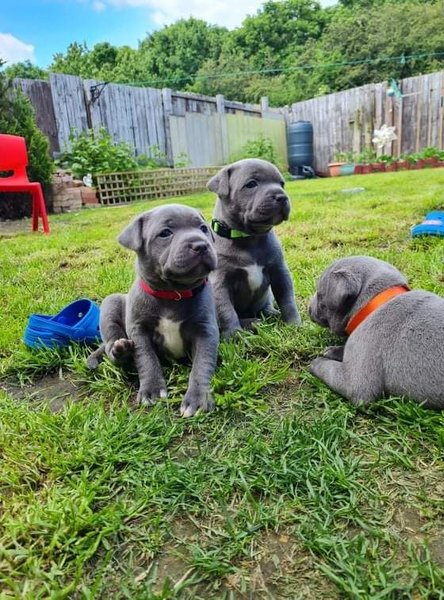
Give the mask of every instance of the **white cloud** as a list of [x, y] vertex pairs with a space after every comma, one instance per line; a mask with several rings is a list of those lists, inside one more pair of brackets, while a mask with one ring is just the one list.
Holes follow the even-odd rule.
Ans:
[[92, 5], [94, 10], [97, 12], [101, 12], [105, 10], [106, 6], [106, 5], [103, 1], [99, 0], [95, 0]]
[[189, 0], [185, 2], [184, 0], [106, 0], [107, 4], [120, 7], [146, 7], [151, 14], [151, 18], [156, 25], [161, 26], [166, 24], [170, 24], [181, 18], [187, 18], [191, 16], [202, 19], [210, 23], [233, 28], [240, 25], [243, 20], [247, 15], [256, 13], [257, 9], [263, 4], [263, 0]]
[[0, 58], [6, 61], [8, 65], [27, 60], [35, 63], [34, 46], [26, 43], [20, 40], [9, 33], [0, 33]]

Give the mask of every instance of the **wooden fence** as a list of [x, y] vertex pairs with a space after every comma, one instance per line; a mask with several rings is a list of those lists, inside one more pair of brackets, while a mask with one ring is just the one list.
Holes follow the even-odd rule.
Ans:
[[[212, 97], [191, 93], [174, 91], [170, 89], [143, 88], [82, 79], [76, 76], [51, 73], [48, 82], [16, 79], [14, 84], [21, 88], [30, 99], [36, 112], [38, 125], [49, 138], [51, 151], [55, 153], [70, 148], [69, 137], [72, 130], [79, 133], [89, 128], [97, 129], [103, 127], [109, 132], [114, 140], [127, 142], [134, 148], [136, 155], [163, 152], [167, 157], [169, 164], [173, 165], [178, 153], [174, 151], [171, 136], [171, 120], [196, 116], [198, 120], [223, 115], [233, 116], [242, 115], [258, 121], [262, 117], [284, 119], [277, 109], [269, 109], [267, 103], [262, 106], [224, 100], [222, 95]], [[206, 142], [207, 153], [194, 151], [193, 139], [183, 140], [179, 144], [187, 147], [191, 156], [190, 165], [197, 167], [217, 164]], [[222, 158], [216, 153], [223, 162], [227, 160], [226, 152]]]
[[405, 153], [412, 153], [429, 146], [444, 149], [443, 123], [444, 119], [444, 71], [405, 79], [398, 84], [404, 97], [400, 98], [387, 95], [388, 83], [371, 84], [361, 87], [293, 104], [286, 112], [287, 121], [291, 123], [300, 120], [312, 121], [314, 131], [314, 143], [315, 167], [320, 171], [326, 171], [328, 163], [334, 161], [336, 153], [351, 151], [359, 153], [366, 149], [374, 149], [372, 142], [373, 132], [383, 124], [394, 126], [398, 139], [378, 152], [395, 156]]
[[320, 171], [326, 171], [328, 163], [334, 160], [337, 153], [351, 151], [358, 153], [372, 147], [373, 132], [383, 124], [394, 125], [398, 139], [380, 151], [391, 156], [414, 152], [431, 145], [444, 149], [444, 71], [436, 73], [401, 80], [399, 86], [403, 95], [402, 99], [387, 96], [388, 83], [373, 84], [297, 103], [282, 109], [269, 109], [266, 99], [262, 99], [261, 106], [228, 101], [221, 96], [211, 97], [185, 92], [176, 92], [169, 89], [137, 88], [126, 85], [106, 84], [92, 80], [83, 81], [79, 77], [50, 73], [49, 82], [22, 80], [16, 80], [16, 84], [28, 95], [36, 111], [38, 125], [49, 138], [52, 151], [57, 152], [66, 147], [71, 129], [82, 131], [89, 127], [105, 127], [116, 141], [127, 140], [135, 149], [136, 154], [152, 154], [153, 145], [166, 154], [170, 166], [181, 161], [181, 155], [185, 154], [194, 168], [226, 163], [233, 158], [248, 139], [255, 139], [260, 135], [266, 135], [274, 140], [283, 166], [287, 166], [285, 123], [306, 120], [313, 122], [315, 166]]
[[159, 169], [139, 171], [135, 171], [97, 175], [97, 186], [101, 204], [116, 205], [123, 204], [137, 200], [156, 199], [168, 197], [180, 196], [205, 190], [208, 180], [221, 168], [217, 167], [195, 168]]

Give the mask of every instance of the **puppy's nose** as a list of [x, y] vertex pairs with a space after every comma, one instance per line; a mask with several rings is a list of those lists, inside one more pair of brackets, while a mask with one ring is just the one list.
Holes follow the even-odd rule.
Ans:
[[191, 251], [197, 254], [205, 254], [208, 250], [208, 244], [204, 241], [196, 241], [194, 242], [190, 242], [189, 247]]
[[281, 203], [283, 203], [287, 201], [288, 199], [286, 195], [284, 194], [278, 194], [274, 196], [276, 197], [275, 198], [276, 202]]

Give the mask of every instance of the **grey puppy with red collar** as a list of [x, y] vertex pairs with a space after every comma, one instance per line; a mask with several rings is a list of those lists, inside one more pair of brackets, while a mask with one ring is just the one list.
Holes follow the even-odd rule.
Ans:
[[367, 404], [385, 395], [406, 396], [428, 407], [438, 409], [444, 408], [444, 298], [432, 293], [420, 290], [410, 291], [405, 277], [393, 266], [383, 261], [368, 256], [353, 256], [336, 261], [322, 274], [317, 284], [317, 290], [310, 302], [309, 311], [312, 320], [340, 335], [349, 335], [344, 347], [340, 346], [328, 348], [322, 357], [315, 359], [310, 366], [310, 371], [335, 391], [357, 405]]
[[256, 159], [248, 159], [238, 161], [221, 169], [207, 184], [208, 189], [218, 195], [215, 207], [212, 227], [216, 234], [216, 244], [218, 267], [210, 276], [214, 289], [219, 325], [223, 336], [227, 337], [247, 326], [261, 316], [278, 312], [273, 308], [273, 296], [276, 301], [283, 319], [287, 323], [299, 325], [300, 318], [295, 302], [292, 278], [284, 258], [282, 249], [273, 227], [288, 219], [290, 211], [290, 202], [284, 191], [284, 180], [278, 169], [267, 161]]
[[171, 204], [153, 209], [138, 216], [124, 229], [118, 240], [123, 246], [136, 252], [136, 279], [128, 294], [113, 294], [105, 298], [101, 307], [100, 328], [104, 344], [88, 358], [88, 367], [95, 368], [106, 354], [114, 363], [123, 363], [134, 358], [140, 381], [138, 396], [139, 403], [150, 405], [167, 396], [167, 389], [159, 358], [164, 356], [177, 359], [189, 355], [193, 358], [188, 388], [181, 405], [180, 412], [185, 418], [194, 415], [197, 410], [211, 410], [214, 405], [210, 388], [211, 379], [216, 367], [219, 335], [212, 289], [206, 279], [217, 263], [212, 234], [200, 213], [195, 209], [181, 205]]

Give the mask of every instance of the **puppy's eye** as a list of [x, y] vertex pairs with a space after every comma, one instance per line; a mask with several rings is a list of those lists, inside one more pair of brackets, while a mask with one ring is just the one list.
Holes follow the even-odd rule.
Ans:
[[252, 189], [258, 186], [258, 182], [256, 180], [252, 179], [253, 180], [248, 181], [245, 185], [246, 188], [251, 189]]
[[281, 181], [280, 184], [280, 185], [283, 189], [285, 186], [285, 181]]
[[158, 235], [158, 237], [165, 238], [170, 237], [172, 234], [173, 236], [173, 231], [171, 229], [167, 228], [164, 228]]
[[208, 234], [209, 230], [207, 226], [206, 225], [202, 225], [201, 224], [200, 229], [203, 233]]

